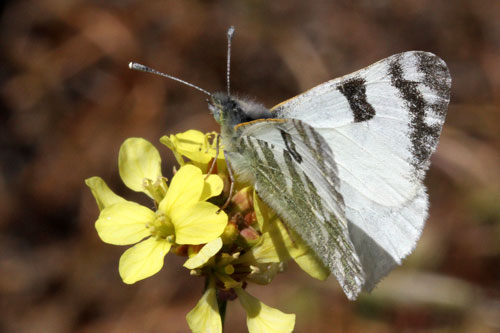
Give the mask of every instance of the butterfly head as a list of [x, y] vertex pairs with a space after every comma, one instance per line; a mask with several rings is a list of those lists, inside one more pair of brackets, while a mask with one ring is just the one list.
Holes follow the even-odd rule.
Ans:
[[209, 109], [217, 123], [224, 124], [226, 121], [228, 113], [228, 110], [232, 109], [236, 107], [236, 102], [232, 100], [227, 94], [221, 93], [213, 93], [209, 99], [207, 99]]

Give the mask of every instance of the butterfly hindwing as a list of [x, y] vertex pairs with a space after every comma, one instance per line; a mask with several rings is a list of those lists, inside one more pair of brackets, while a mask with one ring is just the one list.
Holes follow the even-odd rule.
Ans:
[[285, 223], [297, 232], [338, 279], [348, 297], [354, 299], [361, 290], [364, 283], [364, 273], [349, 234], [348, 225], [345, 217], [343, 200], [338, 191], [339, 182], [332, 152], [324, 140], [313, 128], [301, 121], [291, 119], [278, 121], [264, 120], [239, 125], [236, 132], [238, 138], [233, 142], [234, 151], [226, 152], [233, 168], [238, 171], [238, 176], [254, 183], [255, 189], [265, 202], [278, 213]]
[[271, 109], [277, 118], [292, 118], [301, 120], [311, 126], [324, 140], [331, 151], [337, 170], [337, 190], [344, 202], [344, 213], [349, 226], [350, 236], [362, 263], [366, 280], [364, 289], [369, 290], [391, 269], [412, 251], [419, 237], [427, 215], [428, 198], [422, 181], [429, 164], [429, 158], [437, 145], [450, 95], [451, 79], [446, 65], [441, 59], [430, 53], [415, 51], [394, 55], [352, 74], [322, 84], [296, 97], [282, 103]]

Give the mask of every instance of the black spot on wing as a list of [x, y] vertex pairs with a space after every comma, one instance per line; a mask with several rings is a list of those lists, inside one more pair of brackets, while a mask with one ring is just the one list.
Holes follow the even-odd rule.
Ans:
[[300, 164], [303, 160], [302, 156], [300, 155], [296, 149], [296, 146], [290, 134], [280, 129], [280, 132], [286, 147], [286, 149], [290, 154], [296, 162]]
[[391, 84], [398, 89], [400, 95], [406, 102], [410, 116], [410, 121], [409, 125], [410, 129], [409, 134], [411, 142], [411, 146], [410, 150], [414, 158], [411, 163], [417, 170], [426, 169], [428, 164], [428, 160], [438, 142], [441, 128], [440, 124], [429, 125], [425, 122], [427, 102], [418, 88], [419, 82], [406, 80], [403, 76], [403, 71], [399, 56], [389, 64], [389, 74], [391, 78]]
[[354, 116], [354, 121], [359, 122], [366, 121], [372, 119], [375, 115], [375, 109], [368, 103], [366, 93], [366, 87], [365, 85], [366, 81], [362, 78], [358, 77], [354, 77], [344, 82], [339, 86], [337, 88], [347, 99]]

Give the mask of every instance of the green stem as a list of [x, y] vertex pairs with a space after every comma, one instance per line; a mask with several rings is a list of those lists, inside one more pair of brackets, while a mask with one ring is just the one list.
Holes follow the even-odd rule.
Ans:
[[218, 304], [219, 312], [221, 318], [222, 326], [223, 332], [224, 330], [224, 326], [226, 311], [227, 305], [227, 301], [225, 300], [217, 300]]

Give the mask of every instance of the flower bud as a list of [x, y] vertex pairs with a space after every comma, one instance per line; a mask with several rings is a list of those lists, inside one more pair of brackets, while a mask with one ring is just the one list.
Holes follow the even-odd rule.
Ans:
[[251, 227], [247, 227], [240, 231], [240, 238], [238, 239], [242, 240], [243, 244], [242, 245], [246, 247], [251, 247], [255, 245], [259, 242], [260, 238], [259, 234], [255, 229]]
[[247, 226], [250, 226], [254, 224], [257, 220], [255, 211], [251, 211], [245, 214], [244, 219]]
[[233, 222], [229, 222], [220, 237], [225, 245], [233, 243], [237, 238], [239, 234], [239, 231], [237, 225]]
[[246, 187], [239, 191], [233, 196], [231, 200], [235, 207], [237, 211], [241, 212], [245, 212], [253, 207], [253, 191], [251, 187]]

